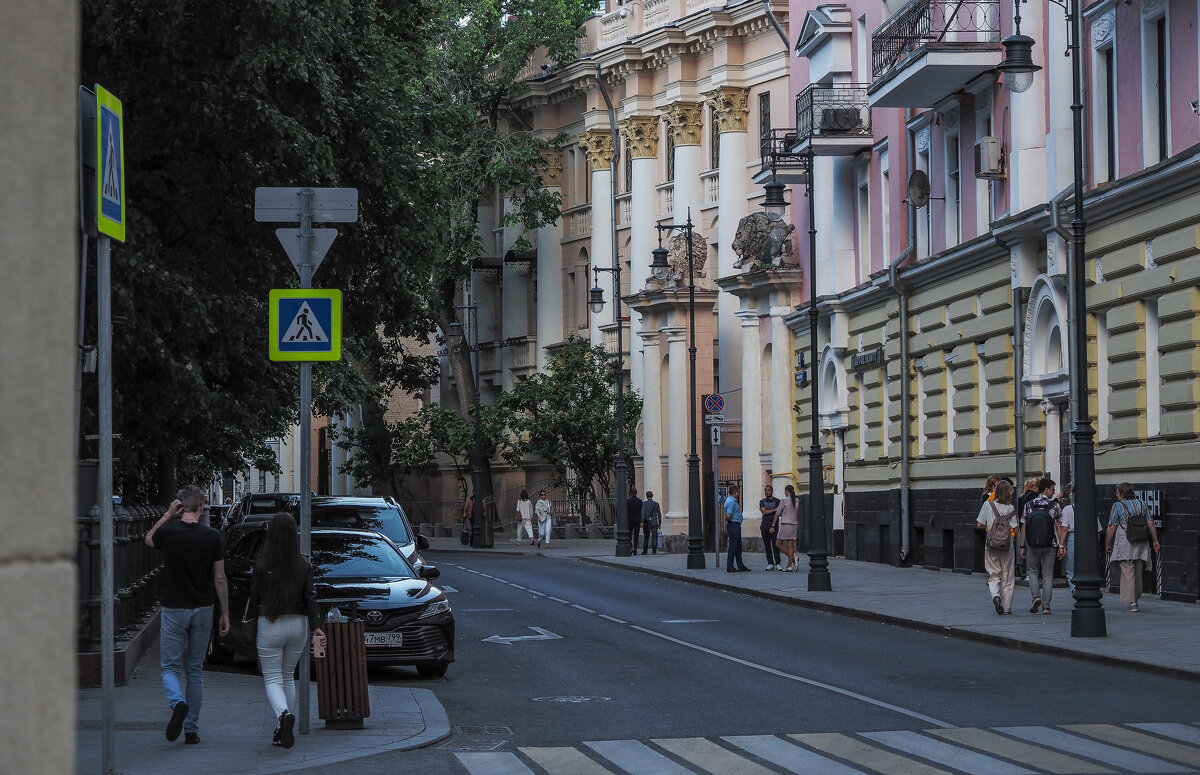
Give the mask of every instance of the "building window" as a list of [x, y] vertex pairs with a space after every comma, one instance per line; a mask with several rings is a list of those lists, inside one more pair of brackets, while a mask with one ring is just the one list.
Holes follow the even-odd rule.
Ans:
[[[994, 198], [993, 181], [984, 179], [976, 179], [975, 184], [976, 191], [975, 202], [975, 209], [976, 235], [982, 235], [990, 231], [990, 225], [994, 217]], [[992, 136], [992, 119], [989, 110], [976, 112], [977, 138]]]
[[710, 169], [714, 170], [719, 169], [720, 163], [720, 145], [719, 114], [718, 110], [710, 107]]
[[772, 128], [771, 105], [771, 96], [769, 91], [758, 94], [758, 103], [760, 138], [760, 157], [765, 157], [769, 149], [769, 142], [766, 137]]
[[961, 215], [960, 145], [958, 135], [948, 135], [945, 142], [946, 154], [946, 209], [945, 213], [946, 225], [946, 241], [948, 246], [956, 245], [962, 242]]
[[1142, 27], [1143, 60], [1142, 65], [1143, 135], [1143, 162], [1149, 166], [1166, 159], [1169, 153], [1168, 117], [1168, 105], [1167, 100], [1169, 73], [1167, 64], [1168, 50], [1167, 26], [1165, 16], [1160, 16], [1155, 19], [1147, 20]]
[[1154, 438], [1161, 434], [1162, 405], [1159, 350], [1160, 326], [1157, 299], [1145, 301], [1145, 394], [1147, 438]]
[[890, 174], [888, 149], [885, 145], [879, 151], [880, 183], [880, 195], [879, 200], [881, 211], [880, 215], [881, 227], [881, 246], [883, 262], [885, 266], [891, 262], [890, 206], [892, 198], [890, 188]]
[[664, 145], [666, 157], [665, 162], [666, 170], [666, 174], [665, 178], [666, 182], [673, 182], [675, 178], [675, 143], [673, 133], [668, 129], [666, 136], [666, 142]]
[[1094, 77], [1093, 92], [1095, 97], [1092, 102], [1093, 130], [1093, 148], [1094, 182], [1098, 183], [1115, 180], [1118, 175], [1116, 149], [1117, 144], [1115, 62], [1114, 50], [1111, 45], [1096, 52], [1094, 60]]
[[632, 159], [629, 141], [624, 141], [623, 156], [623, 178], [622, 193], [630, 193], [632, 189]]
[[1109, 354], [1109, 335], [1107, 327], [1107, 312], [1100, 312], [1094, 316], [1096, 327], [1097, 365], [1097, 384], [1096, 388], [1098, 425], [1098, 440], [1103, 441], [1109, 438], [1111, 433], [1111, 418], [1109, 412], [1109, 399], [1111, 388], [1107, 380], [1110, 373]]
[[857, 186], [857, 205], [855, 215], [857, 223], [857, 247], [859, 278], [859, 283], [865, 282], [870, 275], [872, 270], [871, 251], [870, 185], [870, 168], [868, 162], [857, 165], [855, 170]]

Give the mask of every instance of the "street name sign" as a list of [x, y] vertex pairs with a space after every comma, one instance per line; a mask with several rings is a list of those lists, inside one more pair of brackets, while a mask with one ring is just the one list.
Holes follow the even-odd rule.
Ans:
[[336, 289], [272, 289], [270, 293], [269, 352], [272, 361], [336, 361], [341, 359], [341, 291]]
[[123, 113], [121, 101], [98, 84], [95, 85], [98, 172], [97, 177], [97, 228], [100, 233], [122, 242], [126, 240], [126, 219], [127, 213], [125, 191], [123, 133]]

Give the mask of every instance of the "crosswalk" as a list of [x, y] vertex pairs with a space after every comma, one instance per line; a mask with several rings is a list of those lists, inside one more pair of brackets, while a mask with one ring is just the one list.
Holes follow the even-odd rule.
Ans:
[[1104, 775], [1120, 773], [1200, 773], [1200, 723], [1133, 723], [1124, 725], [1088, 724], [911, 730], [850, 733], [825, 733], [592, 741], [573, 746], [520, 747], [510, 750], [454, 753], [469, 775], [697, 775], [775, 775], [779, 773], [826, 775]]

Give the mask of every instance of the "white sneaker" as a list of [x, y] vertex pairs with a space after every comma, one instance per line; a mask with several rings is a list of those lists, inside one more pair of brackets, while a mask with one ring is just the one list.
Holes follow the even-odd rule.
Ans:
[[771, 571], [775, 570], [775, 566], [771, 564], [768, 564], [765, 569], [767, 571]]

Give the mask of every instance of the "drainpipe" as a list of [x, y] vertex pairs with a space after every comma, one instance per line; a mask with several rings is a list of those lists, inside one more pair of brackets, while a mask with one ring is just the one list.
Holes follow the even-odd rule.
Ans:
[[900, 500], [901, 526], [900, 562], [904, 562], [910, 554], [911, 517], [909, 503], [910, 442], [909, 437], [910, 407], [909, 382], [908, 376], [909, 346], [907, 331], [908, 307], [908, 298], [906, 286], [899, 279], [899, 266], [909, 259], [915, 252], [912, 242], [888, 267], [888, 287], [898, 297], [899, 313], [900, 354], [901, 370], [901, 412], [900, 423], [902, 435], [901, 446], [900, 477], [901, 501]]
[[763, 0], [763, 6], [766, 17], [774, 28], [783, 42], [785, 50], [791, 50], [791, 45], [789, 39], [773, 12], [771, 5], [771, 0]]

